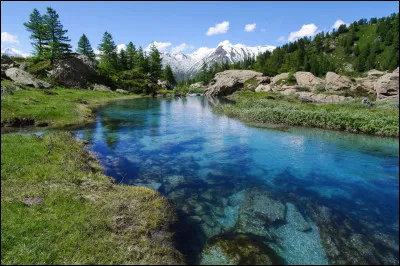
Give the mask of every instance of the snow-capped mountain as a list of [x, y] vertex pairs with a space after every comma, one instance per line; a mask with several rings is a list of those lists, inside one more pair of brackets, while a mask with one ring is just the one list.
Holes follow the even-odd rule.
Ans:
[[11, 57], [27, 57], [28, 55], [14, 48], [7, 48], [3, 50], [2, 49], [1, 54], [5, 54]]
[[215, 48], [200, 47], [196, 52], [189, 54], [161, 52], [163, 66], [170, 65], [177, 80], [192, 78], [200, 71], [204, 60], [207, 65], [217, 62], [218, 63], [227, 61], [231, 63], [242, 61], [246, 58], [254, 57], [268, 50], [271, 51], [276, 47], [272, 46], [259, 46], [251, 47], [241, 44], [232, 44], [227, 40], [222, 42]]

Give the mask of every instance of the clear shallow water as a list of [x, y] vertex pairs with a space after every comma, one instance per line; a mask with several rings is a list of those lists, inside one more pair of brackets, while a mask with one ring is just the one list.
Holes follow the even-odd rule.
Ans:
[[111, 104], [98, 110], [96, 124], [75, 130], [78, 137], [89, 141], [91, 150], [96, 152], [106, 174], [115, 178], [120, 184], [141, 185], [156, 189], [171, 199], [178, 211], [180, 219], [175, 228], [179, 248], [187, 257], [187, 263], [226, 262], [226, 251], [214, 244], [220, 240], [232, 239], [232, 235], [243, 235], [264, 250], [267, 246], [280, 257], [285, 264], [370, 263], [398, 263], [399, 186], [399, 140], [313, 129], [293, 128], [282, 130], [250, 127], [237, 120], [214, 114], [207, 99], [200, 97], [188, 97], [183, 99], [138, 99]]

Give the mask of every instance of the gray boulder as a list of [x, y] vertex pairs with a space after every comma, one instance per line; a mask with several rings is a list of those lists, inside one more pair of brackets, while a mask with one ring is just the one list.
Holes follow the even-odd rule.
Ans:
[[34, 77], [30, 74], [29, 73], [17, 68], [10, 68], [5, 71], [5, 75], [12, 80], [19, 83], [30, 86], [34, 86], [36, 88], [50, 88], [51, 84], [48, 83], [38, 79]]
[[327, 91], [331, 90], [335, 91], [345, 89], [349, 89], [352, 87], [352, 83], [349, 77], [341, 76], [333, 72], [328, 72], [326, 75], [326, 80], [325, 78], [326, 83], [325, 88]]
[[287, 79], [289, 77], [289, 73], [282, 73], [280, 74], [279, 74], [273, 77], [272, 79], [272, 83], [276, 83], [278, 81], [282, 79]]
[[9, 88], [5, 86], [1, 85], [1, 95], [9, 94], [12, 95], [14, 94], [12, 90]]
[[216, 74], [214, 78], [211, 82], [211, 86], [205, 90], [205, 95], [213, 97], [214, 96], [225, 96], [231, 94], [236, 91], [243, 88], [245, 82], [250, 79], [257, 77], [262, 77], [263, 74], [261, 73], [249, 70], [227, 70]]
[[377, 99], [383, 99], [389, 97], [394, 97], [399, 95], [399, 67], [396, 69], [391, 73], [386, 74], [380, 77], [374, 84], [374, 90], [376, 91], [377, 95]]
[[83, 88], [87, 86], [89, 81], [94, 77], [96, 73], [95, 69], [96, 65], [95, 61], [84, 55], [73, 55], [67, 58], [59, 60], [56, 62], [51, 74], [59, 83], [66, 87], [73, 88]]
[[129, 92], [125, 90], [121, 89], [117, 89], [116, 92], [118, 93], [125, 94], [129, 94]]
[[102, 91], [111, 92], [111, 88], [101, 84], [95, 84], [93, 85], [92, 85], [88, 88], [95, 91]]

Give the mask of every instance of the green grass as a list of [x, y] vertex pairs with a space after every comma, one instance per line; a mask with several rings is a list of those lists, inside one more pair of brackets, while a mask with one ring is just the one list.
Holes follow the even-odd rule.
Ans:
[[[82, 90], [58, 88], [48, 90], [52, 94], [48, 94], [42, 89], [27, 88], [26, 90], [14, 91], [14, 95], [3, 95], [1, 98], [1, 121], [17, 118], [31, 118], [35, 119], [35, 124], [42, 122], [48, 122], [52, 128], [60, 128], [66, 126], [77, 125], [90, 122], [93, 120], [92, 110], [96, 105], [105, 103], [116, 100], [137, 98], [142, 96], [133, 94], [129, 95], [122, 95], [118, 93], [103, 92], [97, 91]], [[1, 82], [10, 86], [11, 82], [3, 80]], [[88, 104], [84, 104], [85, 100]]]
[[[173, 248], [171, 240], [172, 235], [167, 229], [169, 223], [176, 218], [167, 199], [153, 190], [142, 187], [124, 186], [113, 184], [109, 178], [103, 175], [97, 163], [83, 148], [83, 144], [66, 131], [42, 136], [1, 135], [1, 264], [174, 264], [183, 262], [183, 256]], [[22, 199], [34, 197], [43, 199], [43, 203], [31, 206], [25, 206]]]
[[387, 104], [379, 104], [380, 108], [370, 108], [361, 104], [359, 100], [347, 103], [337, 104], [323, 104], [303, 103], [294, 97], [289, 96], [244, 92], [235, 93], [231, 98], [236, 103], [229, 105], [219, 105], [215, 107], [216, 112], [224, 113], [231, 117], [235, 117], [247, 122], [283, 124], [297, 126], [314, 127], [375, 135], [397, 137], [399, 136], [399, 112], [398, 107], [387, 109], [381, 106]]

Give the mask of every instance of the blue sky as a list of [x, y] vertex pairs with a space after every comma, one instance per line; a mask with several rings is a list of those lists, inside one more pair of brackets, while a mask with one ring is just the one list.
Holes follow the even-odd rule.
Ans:
[[[350, 23], [361, 18], [379, 17], [386, 16], [399, 11], [399, 1], [377, 2], [261, 2], [101, 2], [63, 2], [41, 1], [13, 2], [1, 1], [1, 49], [13, 48], [25, 53], [30, 53], [32, 49], [28, 33], [22, 23], [28, 21], [32, 9], [37, 8], [42, 14], [46, 12], [46, 7], [51, 6], [59, 13], [61, 22], [68, 31], [68, 35], [74, 50], [81, 34], [86, 34], [94, 49], [96, 49], [105, 31], [109, 31], [112, 35], [116, 44], [122, 45], [131, 41], [138, 46], [147, 47], [151, 42], [156, 41], [159, 48], [166, 51], [179, 51], [190, 54], [201, 47], [216, 47], [221, 41], [228, 40], [234, 44], [239, 43], [250, 46], [265, 45], [278, 46], [290, 40], [306, 35], [311, 36], [320, 31], [329, 31], [337, 20], [341, 23]], [[245, 31], [246, 24], [248, 31]]]

